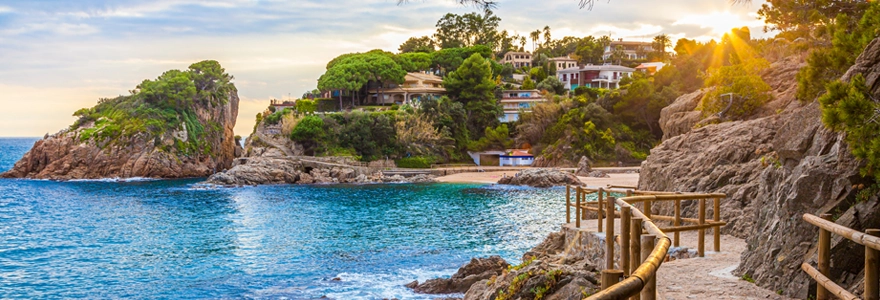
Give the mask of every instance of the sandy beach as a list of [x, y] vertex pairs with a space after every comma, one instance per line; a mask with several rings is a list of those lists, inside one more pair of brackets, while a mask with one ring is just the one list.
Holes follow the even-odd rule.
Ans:
[[[483, 172], [461, 173], [435, 178], [440, 182], [467, 183], [495, 183], [504, 176], [512, 176], [517, 172], [511, 171], [501, 172]], [[615, 174], [608, 174], [611, 178], [577, 177], [589, 186], [603, 187], [609, 185], [637, 186], [639, 179], [639, 174], [635, 173]]]

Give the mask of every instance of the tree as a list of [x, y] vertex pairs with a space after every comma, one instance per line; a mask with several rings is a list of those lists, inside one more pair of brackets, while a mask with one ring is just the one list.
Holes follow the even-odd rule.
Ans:
[[843, 25], [850, 28], [855, 23], [843, 24], [834, 21], [839, 14], [851, 16], [847, 21], [857, 22], [870, 3], [866, 1], [842, 0], [768, 0], [758, 11], [758, 17], [764, 19], [766, 24], [764, 28], [765, 32], [776, 30], [781, 31], [780, 36], [792, 40], [799, 38], [811, 39], [817, 36], [821, 37], [821, 28], [834, 24]]
[[533, 43], [533, 51], [537, 50], [537, 42], [541, 35], [541, 31], [540, 30], [536, 30], [530, 33], [530, 37]]
[[513, 140], [511, 140], [507, 124], [502, 124], [494, 128], [485, 128], [483, 136], [479, 140], [473, 141], [469, 143], [468, 149], [476, 151], [495, 150], [504, 150], [510, 148], [513, 144]]
[[355, 91], [360, 89], [368, 80], [368, 66], [366, 62], [362, 60], [351, 60], [349, 62], [335, 65], [326, 71], [318, 80], [318, 88], [323, 91], [339, 90], [338, 96], [339, 108], [343, 109], [342, 96], [343, 92], [348, 91]]
[[559, 95], [563, 95], [565, 92], [565, 86], [558, 78], [554, 76], [550, 76], [545, 79], [536, 85], [537, 90], [544, 90]]
[[409, 39], [399, 46], [399, 53], [408, 53], [417, 52], [426, 53], [430, 53], [435, 51], [435, 42], [428, 36], [424, 36], [420, 37], [410, 37]]
[[545, 44], [548, 45], [549, 45], [552, 39], [551, 38], [551, 31], [549, 26], [548, 25], [543, 28], [543, 36], [545, 40]]
[[766, 60], [755, 58], [742, 63], [710, 69], [707, 75], [705, 86], [714, 88], [705, 94], [701, 102], [703, 114], [707, 115], [719, 113], [722, 117], [741, 118], [752, 114], [754, 110], [768, 101], [772, 98], [770, 86], [759, 76], [760, 72], [770, 66]]
[[394, 56], [395, 60], [405, 71], [410, 72], [414, 72], [425, 71], [431, 69], [433, 56], [427, 53], [415, 52], [410, 52], [408, 53], [404, 53]]
[[610, 58], [611, 58], [612, 63], [616, 60], [618, 65], [622, 64], [622, 59], [626, 57], [626, 54], [623, 46], [621, 45], [617, 45], [613, 50]]
[[521, 90], [532, 90], [536, 88], [535, 82], [531, 80], [531, 76], [526, 76], [522, 83]]
[[468, 114], [468, 130], [473, 134], [475, 139], [481, 138], [485, 128], [496, 126], [499, 122], [497, 118], [501, 115], [502, 111], [494, 96], [495, 83], [492, 79], [492, 73], [491, 64], [479, 54], [474, 54], [463, 62], [459, 68], [444, 78], [444, 86], [452, 99], [463, 104]]
[[501, 20], [499, 17], [495, 16], [491, 10], [485, 10], [483, 15], [475, 13], [470, 13], [463, 15], [459, 15], [448, 13], [436, 23], [436, 32], [434, 36], [441, 49], [465, 47], [479, 45], [485, 45], [492, 49], [496, 48], [499, 43], [499, 39], [498, 26]]
[[662, 61], [666, 61], [668, 56], [666, 50], [667, 48], [671, 47], [671, 41], [669, 37], [665, 34], [660, 34], [662, 35], [655, 36], [652, 43], [652, 49], [654, 53], [655, 57], [656, 57]]
[[324, 129], [324, 121], [320, 117], [314, 116], [306, 116], [296, 125], [291, 134], [291, 139], [298, 142], [302, 143], [308, 152], [314, 153], [315, 149], [322, 140], [325, 134]]
[[479, 54], [483, 57], [491, 57], [492, 53], [492, 49], [484, 45], [478, 45], [470, 47], [442, 49], [432, 54], [432, 66], [440, 67], [441, 71], [450, 70], [456, 70], [462, 63], [466, 59], [474, 54]]
[[544, 69], [545, 68], [539, 66], [539, 67], [532, 67], [529, 73], [529, 76], [533, 78], [535, 82], [540, 82], [547, 78], [547, 74]]
[[822, 120], [827, 127], [836, 131], [846, 133], [845, 138], [854, 156], [866, 162], [861, 170], [862, 176], [872, 177], [876, 182], [880, 182], [880, 130], [880, 102], [871, 95], [870, 90], [866, 85], [863, 74], [856, 74], [849, 83], [834, 81], [828, 85], [826, 94], [818, 99], [822, 107]]

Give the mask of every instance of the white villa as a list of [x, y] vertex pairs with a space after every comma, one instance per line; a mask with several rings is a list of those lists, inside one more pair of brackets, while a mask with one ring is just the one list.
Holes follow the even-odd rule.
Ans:
[[635, 69], [617, 65], [604, 64], [606, 65], [582, 65], [557, 71], [557, 78], [564, 84], [566, 89], [573, 90], [581, 86], [585, 86], [593, 88], [600, 88], [615, 89], [619, 88], [619, 81], [623, 78], [631, 76]]
[[516, 122], [519, 118], [520, 112], [530, 112], [532, 107], [538, 103], [547, 101], [542, 96], [538, 90], [504, 90], [502, 93], [502, 99], [500, 100], [504, 113], [498, 120], [503, 123]]
[[527, 52], [507, 52], [504, 56], [500, 64], [512, 64], [516, 68], [527, 67], [531, 67], [532, 58], [532, 54]]
[[574, 67], [577, 66], [577, 61], [573, 59], [568, 56], [564, 56], [566, 57], [556, 57], [548, 59], [552, 62], [552, 63], [556, 65], [556, 71]]
[[612, 56], [613, 52], [618, 46], [622, 46], [624, 51], [625, 57], [630, 60], [643, 59], [641, 60], [647, 59], [647, 55], [653, 50], [651, 42], [623, 41], [621, 38], [617, 41], [612, 41], [609, 45], [605, 47], [605, 50], [603, 54], [603, 59], [608, 60]]

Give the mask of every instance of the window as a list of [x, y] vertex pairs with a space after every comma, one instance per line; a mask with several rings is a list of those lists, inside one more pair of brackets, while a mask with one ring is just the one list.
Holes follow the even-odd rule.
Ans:
[[563, 75], [562, 77], [562, 81], [566, 81], [567, 79], [567, 74], [561, 74]]

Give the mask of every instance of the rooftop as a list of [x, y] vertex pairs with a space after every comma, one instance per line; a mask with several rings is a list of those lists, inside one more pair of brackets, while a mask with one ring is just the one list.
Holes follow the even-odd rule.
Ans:
[[575, 73], [583, 71], [609, 71], [630, 72], [634, 72], [635, 69], [622, 66], [618, 65], [613, 65], [608, 64], [604, 65], [584, 65], [565, 69], [557, 71], [557, 73], [567, 73], [565, 74]]

